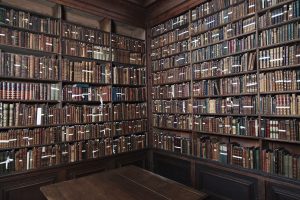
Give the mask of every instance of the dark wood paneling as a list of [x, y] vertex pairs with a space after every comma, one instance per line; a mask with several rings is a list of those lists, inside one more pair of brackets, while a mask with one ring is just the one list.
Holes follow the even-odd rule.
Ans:
[[89, 175], [111, 169], [115, 168], [115, 164], [113, 160], [111, 159], [103, 159], [101, 160], [84, 162], [79, 165], [75, 165], [70, 167], [66, 169], [67, 179], [72, 179], [81, 177]]
[[191, 186], [191, 163], [187, 161], [178, 159], [172, 158], [154, 153], [153, 158], [153, 164], [154, 172], [160, 175], [168, 178], [186, 185]]
[[278, 183], [266, 182], [266, 200], [299, 200], [300, 198], [300, 186], [294, 185], [294, 187], [292, 187], [286, 186], [284, 182], [280, 183]]
[[38, 200], [45, 199], [39, 188], [42, 186], [54, 183], [57, 181], [57, 174], [56, 172], [48, 173], [43, 172], [45, 173], [38, 172], [40, 173], [32, 173], [26, 174], [26, 176], [22, 175], [9, 177], [0, 180], [0, 192], [1, 194], [0, 199], [3, 200]]
[[201, 165], [197, 163], [196, 170], [197, 188], [206, 192], [210, 194], [211, 199], [220, 199], [243, 200], [253, 200], [258, 199], [258, 180], [254, 178], [250, 177], [244, 176], [227, 171], [216, 168]]
[[125, 155], [119, 155], [121, 156], [116, 159], [116, 167], [120, 167], [124, 166], [133, 165], [143, 168], [146, 168], [147, 156], [147, 152], [145, 151], [141, 151], [139, 152], [135, 152], [129, 156], [130, 155], [123, 154]]
[[146, 9], [138, 5], [131, 3], [127, 1], [119, 0], [105, 0], [101, 1], [97, 0], [87, 0], [89, 1], [83, 0], [49, 0], [52, 2], [56, 3], [76, 9], [77, 9], [96, 15], [127, 23], [136, 26], [141, 27], [145, 27], [145, 17]]

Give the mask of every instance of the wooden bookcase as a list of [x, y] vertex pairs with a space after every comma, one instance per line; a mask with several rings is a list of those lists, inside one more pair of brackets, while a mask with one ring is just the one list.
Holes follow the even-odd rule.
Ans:
[[[128, 31], [121, 22], [114, 22], [116, 31], [112, 31], [112, 20], [100, 17], [54, 3], [46, 1], [24, 1], [32, 10], [23, 9], [14, 1], [7, 1], [1, 2], [1, 46], [1, 128], [1, 157], [1, 175], [10, 174], [21, 174], [28, 171], [33, 173], [39, 169], [51, 170], [53, 166], [62, 168], [87, 161], [107, 158], [128, 152], [137, 152], [147, 148], [148, 142], [148, 137], [146, 93], [145, 43], [142, 29], [131, 27]], [[54, 22], [54, 31], [47, 31], [51, 25], [42, 27], [38, 25], [40, 19], [44, 19], [44, 23]], [[26, 34], [35, 34], [36, 36], [29, 36], [25, 38]], [[27, 46], [36, 43], [36, 47]], [[32, 59], [26, 64], [26, 58]], [[116, 156], [115, 161], [121, 163]], [[130, 36], [126, 36], [118, 33], [124, 33]], [[5, 29], [12, 30], [5, 33]], [[119, 56], [115, 54], [121, 52]]]
[[[294, 182], [299, 181], [299, 133], [299, 103], [296, 99], [299, 94], [299, 68], [300, 64], [299, 55], [300, 51], [299, 34], [299, 1], [249, 1], [240, 0], [227, 2], [210, 0], [201, 2], [197, 4], [193, 2], [180, 8], [182, 13], [163, 22], [158, 20], [160, 24], [152, 23], [149, 29], [151, 53], [150, 57], [152, 73], [152, 95], [153, 145], [157, 154], [163, 157], [169, 155], [191, 163], [190, 171], [193, 181], [197, 163], [203, 163], [208, 166], [214, 163], [229, 168], [244, 170], [246, 175], [254, 173], [267, 177], [283, 177]], [[178, 85], [187, 85], [189, 92], [182, 96]], [[270, 95], [273, 102], [273, 108], [266, 97]], [[276, 74], [264, 75], [276, 71]], [[170, 59], [170, 66], [165, 59]], [[165, 16], [175, 16], [168, 13]], [[274, 159], [276, 166], [272, 167]], [[266, 13], [268, 17], [263, 18]]]

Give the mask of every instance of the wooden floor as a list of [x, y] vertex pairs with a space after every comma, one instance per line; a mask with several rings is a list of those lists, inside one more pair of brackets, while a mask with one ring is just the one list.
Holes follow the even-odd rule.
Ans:
[[41, 187], [41, 190], [48, 200], [66, 200], [70, 199], [75, 200], [81, 200], [85, 199], [90, 200], [98, 199], [109, 200], [163, 200], [170, 199], [177, 200], [201, 200], [206, 198], [206, 194], [193, 189], [150, 172], [134, 166], [130, 166], [95, 174], [85, 177]]

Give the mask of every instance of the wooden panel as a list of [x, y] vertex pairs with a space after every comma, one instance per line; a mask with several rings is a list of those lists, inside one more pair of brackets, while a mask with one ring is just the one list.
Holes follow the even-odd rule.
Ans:
[[278, 183], [266, 182], [266, 199], [269, 200], [299, 200], [300, 196], [300, 186], [295, 184], [295, 185], [290, 187], [285, 185], [285, 183], [284, 182]]
[[191, 186], [191, 167], [190, 162], [166, 156], [161, 155], [154, 153], [153, 156], [153, 164], [154, 172], [160, 175], [176, 181], [186, 185]]
[[201, 165], [197, 163], [196, 168], [197, 188], [206, 192], [215, 199], [247, 200], [251, 200], [258, 199], [258, 180], [254, 178], [250, 177], [244, 176], [216, 168]]
[[83, 0], [49, 0], [52, 2], [58, 3], [62, 5], [81, 10], [96, 15], [113, 19], [119, 21], [128, 23], [131, 25], [133, 25], [141, 27], [145, 27], [145, 16], [146, 10], [142, 7], [123, 0], [115, 0], [105, 1], [91, 0], [87, 1]]
[[130, 156], [126, 154], [122, 155], [119, 156], [121, 157], [116, 158], [116, 167], [121, 167], [130, 165], [134, 165], [142, 168], [146, 168], [146, 158], [147, 160], [146, 154], [147, 156], [146, 151], [143, 151], [139, 152], [135, 152], [130, 155]]
[[1, 4], [19, 8], [22, 9], [27, 10], [31, 12], [35, 12], [42, 15], [46, 15], [56, 17], [58, 17], [56, 12], [57, 8], [55, 4], [47, 1], [41, 0], [0, 0]]
[[45, 199], [43, 195], [40, 190], [40, 187], [46, 185], [51, 184], [56, 182], [57, 178], [57, 173], [53, 172], [53, 173], [46, 174], [48, 173], [34, 173], [26, 174], [26, 176], [22, 175], [18, 176], [14, 176], [9, 178], [1, 179], [0, 182], [0, 193], [1, 191], [0, 199], [3, 200], [40, 200]]
[[79, 164], [81, 165], [76, 165], [68, 168], [66, 173], [67, 175], [67, 179], [72, 179], [81, 177], [104, 171], [109, 169], [113, 169], [115, 166], [115, 164], [113, 160], [111, 159], [102, 159], [104, 160], [93, 161], [89, 161]]

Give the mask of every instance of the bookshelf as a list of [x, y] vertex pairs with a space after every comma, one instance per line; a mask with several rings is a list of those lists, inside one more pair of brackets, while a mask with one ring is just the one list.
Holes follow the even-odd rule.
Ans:
[[0, 88], [0, 176], [7, 174], [23, 173], [53, 166], [62, 166], [83, 161], [106, 157], [147, 148], [148, 139], [146, 89], [145, 44], [144, 40], [111, 32], [111, 20], [97, 17], [66, 7], [53, 3], [46, 3], [45, 15], [32, 11], [25, 10], [4, 4], [0, 4], [0, 75], [1, 79]]
[[151, 49], [152, 97], [153, 148], [164, 150], [190, 158], [206, 162], [215, 161], [219, 162], [230, 168], [241, 167], [257, 173], [267, 175], [272, 174], [296, 180], [300, 180], [299, 167], [299, 83], [299, 47], [299, 12], [300, 2], [296, 0], [277, 1], [251, 0], [219, 1], [211, 0], [200, 3], [173, 18], [151, 27], [150, 44]]

